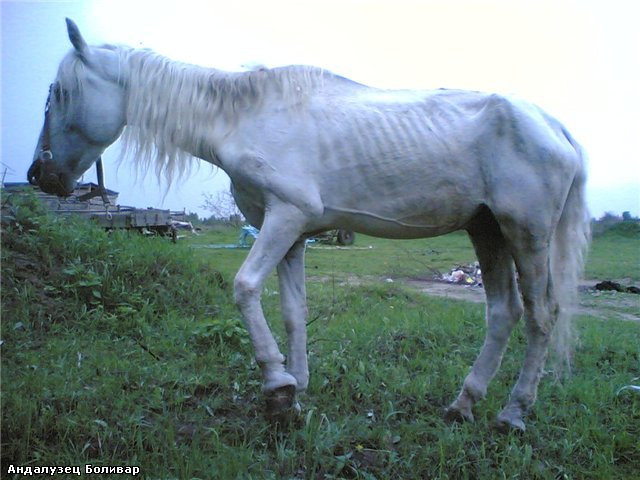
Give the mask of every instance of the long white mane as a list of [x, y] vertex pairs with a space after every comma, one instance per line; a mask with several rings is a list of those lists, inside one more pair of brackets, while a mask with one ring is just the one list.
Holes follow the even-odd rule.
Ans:
[[[305, 66], [294, 66], [269, 69], [265, 68], [242, 72], [227, 72], [174, 61], [148, 50], [131, 49], [123, 47], [103, 46], [117, 52], [120, 58], [121, 80], [126, 86], [128, 94], [126, 115], [127, 125], [122, 136], [122, 157], [132, 158], [142, 172], [147, 172], [152, 166], [159, 178], [163, 175], [170, 185], [176, 173], [179, 177], [188, 172], [193, 157], [190, 152], [206, 152], [211, 155], [210, 146], [206, 145], [207, 130], [220, 121], [231, 132], [239, 115], [254, 112], [262, 108], [267, 100], [279, 102], [284, 108], [300, 105], [311, 92], [322, 87], [327, 78], [337, 78], [332, 74], [320, 68]], [[85, 66], [74, 54], [60, 65], [58, 81], [68, 92], [82, 92]]]

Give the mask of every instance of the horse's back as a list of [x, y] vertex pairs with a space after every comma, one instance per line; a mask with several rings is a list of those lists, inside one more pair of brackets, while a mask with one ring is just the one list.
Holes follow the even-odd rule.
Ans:
[[311, 228], [343, 226], [369, 234], [404, 238], [437, 235], [465, 227], [484, 204], [499, 215], [505, 210], [523, 212], [531, 210], [534, 201], [545, 203], [543, 211], [551, 211], [561, 202], [576, 168], [571, 145], [559, 123], [533, 105], [498, 95], [458, 90], [415, 91], [374, 89], [339, 78], [333, 82], [329, 78], [321, 90], [309, 96], [302, 107], [289, 110], [275, 107], [253, 122], [254, 130], [242, 136], [244, 144], [259, 156], [260, 171], [278, 177], [270, 185], [280, 184], [279, 197], [298, 196], [292, 203], [303, 204], [313, 197], [316, 207]]

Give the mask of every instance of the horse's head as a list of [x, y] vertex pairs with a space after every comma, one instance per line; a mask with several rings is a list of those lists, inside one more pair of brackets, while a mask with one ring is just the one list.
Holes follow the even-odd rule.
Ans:
[[27, 174], [29, 182], [40, 187], [45, 192], [65, 196], [72, 194], [76, 182], [93, 164], [107, 147], [117, 139], [125, 124], [125, 88], [121, 73], [118, 52], [108, 47], [89, 47], [74, 23], [67, 18], [68, 35], [74, 48], [61, 62], [56, 80], [51, 86], [45, 112], [45, 119], [32, 164]]

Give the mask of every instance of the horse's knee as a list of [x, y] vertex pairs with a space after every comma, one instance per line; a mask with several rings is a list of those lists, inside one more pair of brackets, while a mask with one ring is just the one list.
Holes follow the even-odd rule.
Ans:
[[493, 314], [488, 324], [487, 329], [487, 339], [500, 344], [506, 343], [512, 331], [514, 323], [510, 321], [511, 319]]
[[536, 338], [544, 340], [548, 340], [553, 330], [559, 314], [559, 308], [557, 302], [553, 301], [543, 305], [537, 305], [527, 309], [525, 325], [526, 331], [530, 338]]
[[522, 316], [525, 311], [519, 299], [515, 301], [492, 302], [487, 311], [488, 322], [487, 329], [487, 335], [495, 341], [502, 343], [507, 341], [515, 325]]
[[513, 298], [512, 298], [509, 304], [510, 314], [513, 319], [514, 323], [518, 321], [524, 314], [525, 310], [522, 302], [518, 294]]
[[308, 309], [304, 301], [295, 304], [289, 303], [283, 303], [281, 307], [282, 309], [282, 314], [287, 334], [295, 334], [302, 330], [306, 330], [306, 320], [308, 316]]
[[234, 280], [234, 300], [236, 305], [240, 307], [244, 306], [250, 299], [259, 296], [260, 289], [256, 282], [246, 275], [238, 272]]

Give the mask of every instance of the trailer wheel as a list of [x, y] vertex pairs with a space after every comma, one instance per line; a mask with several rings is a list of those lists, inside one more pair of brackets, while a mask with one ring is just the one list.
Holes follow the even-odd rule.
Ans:
[[352, 245], [355, 241], [355, 234], [353, 231], [345, 230], [340, 229], [337, 233], [337, 242], [339, 245], [346, 246]]

